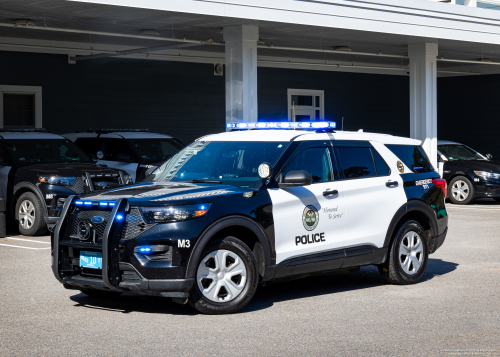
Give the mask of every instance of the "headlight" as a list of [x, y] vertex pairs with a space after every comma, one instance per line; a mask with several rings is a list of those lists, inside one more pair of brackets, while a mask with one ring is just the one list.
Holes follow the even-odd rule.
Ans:
[[40, 176], [40, 174], [38, 178], [40, 182], [55, 185], [68, 186], [72, 186], [77, 178], [78, 177], [70, 177], [50, 176]]
[[132, 184], [133, 182], [131, 175], [127, 174], [125, 174], [124, 177], [125, 183], [123, 184]]
[[207, 214], [212, 204], [196, 204], [194, 205], [173, 206], [163, 207], [140, 207], [141, 214], [146, 223], [163, 223], [180, 221], [187, 220], [203, 216]]
[[500, 174], [496, 173], [494, 173], [483, 171], [474, 171], [476, 175], [480, 176], [484, 178], [489, 178], [489, 179], [493, 178], [494, 179], [498, 179], [500, 178]]

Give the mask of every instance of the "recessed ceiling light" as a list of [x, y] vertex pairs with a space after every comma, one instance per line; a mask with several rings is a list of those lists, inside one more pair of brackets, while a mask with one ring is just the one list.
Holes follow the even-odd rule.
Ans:
[[28, 19], [16, 19], [18, 20], [14, 20], [13, 23], [16, 26], [14, 27], [21, 26], [35, 26], [35, 23], [32, 21]]
[[148, 30], [143, 30], [139, 32], [139, 35], [148, 36], [160, 36], [160, 32], [159, 34], [156, 30], [150, 29], [146, 29]]
[[494, 62], [489, 58], [482, 58], [478, 59], [478, 61], [487, 62]]
[[335, 46], [333, 49], [333, 50], [338, 51], [345, 51], [350, 52], [351, 50], [352, 49], [348, 46]]

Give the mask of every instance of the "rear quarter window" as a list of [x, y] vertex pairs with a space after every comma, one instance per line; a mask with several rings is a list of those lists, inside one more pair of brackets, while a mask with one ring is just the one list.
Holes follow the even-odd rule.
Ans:
[[385, 145], [390, 150], [409, 168], [415, 173], [420, 173], [433, 172], [435, 171], [426, 154], [422, 147], [417, 145]]

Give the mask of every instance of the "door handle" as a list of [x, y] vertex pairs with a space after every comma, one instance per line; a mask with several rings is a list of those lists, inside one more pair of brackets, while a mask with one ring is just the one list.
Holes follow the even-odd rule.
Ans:
[[389, 187], [396, 187], [398, 186], [398, 182], [396, 181], [388, 181], [387, 183], [386, 181], [386, 186]]
[[323, 196], [327, 197], [331, 196], [336, 195], [338, 194], [338, 190], [327, 190], [323, 192]]

